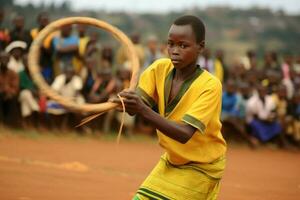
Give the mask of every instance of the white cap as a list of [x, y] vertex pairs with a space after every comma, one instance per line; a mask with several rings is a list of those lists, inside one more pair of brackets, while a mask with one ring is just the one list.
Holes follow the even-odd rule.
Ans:
[[5, 49], [5, 52], [9, 53], [10, 52], [14, 49], [16, 48], [20, 48], [25, 49], [27, 48], [27, 44], [23, 41], [15, 41], [11, 42]]

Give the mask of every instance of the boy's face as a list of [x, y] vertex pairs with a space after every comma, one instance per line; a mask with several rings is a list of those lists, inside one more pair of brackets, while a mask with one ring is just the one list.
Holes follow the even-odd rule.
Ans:
[[204, 47], [204, 43], [203, 42], [198, 44], [196, 41], [195, 33], [192, 29], [191, 25], [175, 25], [173, 24], [170, 29], [169, 31], [168, 38], [168, 45], [167, 47], [169, 56], [173, 64], [176, 69], [181, 69], [191, 65], [195, 65], [199, 54], [203, 48]]

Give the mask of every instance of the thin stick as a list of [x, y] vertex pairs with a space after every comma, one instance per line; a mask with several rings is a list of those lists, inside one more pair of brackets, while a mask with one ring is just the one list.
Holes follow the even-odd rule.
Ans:
[[124, 123], [125, 117], [125, 107], [124, 102], [122, 98], [118, 93], [117, 95], [121, 102], [123, 110], [122, 115], [121, 123], [118, 134], [117, 139], [117, 144], [121, 143], [120, 142], [121, 135]]
[[[122, 131], [124, 123], [126, 110], [125, 111], [125, 106], [124, 102], [122, 98], [118, 93], [117, 95], [121, 102], [123, 110], [122, 113], [121, 123], [120, 126], [117, 138], [117, 144], [121, 143], [120, 142]], [[100, 112], [102, 113], [98, 113], [87, 117], [82, 120], [81, 120], [80, 124], [76, 125], [76, 128], [81, 126], [91, 121], [105, 113], [106, 112]]]

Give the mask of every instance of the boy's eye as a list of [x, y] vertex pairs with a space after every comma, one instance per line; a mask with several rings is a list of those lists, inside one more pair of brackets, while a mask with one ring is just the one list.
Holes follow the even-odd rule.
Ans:
[[187, 46], [188, 45], [182, 44], [178, 45], [181, 47], [179, 48], [185, 49]]
[[169, 47], [173, 47], [174, 43], [169, 41], [167, 44]]

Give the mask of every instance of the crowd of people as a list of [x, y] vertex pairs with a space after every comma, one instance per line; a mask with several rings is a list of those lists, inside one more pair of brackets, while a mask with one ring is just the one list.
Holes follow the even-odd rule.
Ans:
[[[265, 52], [263, 62], [260, 61], [254, 51], [248, 51], [244, 57], [238, 59], [229, 66], [225, 63], [224, 53], [221, 49], [213, 52], [207, 47], [197, 61], [199, 66], [213, 74], [223, 83], [222, 111], [223, 132], [226, 138], [234, 135], [243, 138], [253, 147], [271, 141], [283, 147], [291, 144], [299, 147], [300, 141], [300, 55], [296, 56], [291, 54], [280, 55], [273, 51]], [[47, 36], [42, 45], [40, 59], [41, 73], [47, 83], [57, 92], [64, 97], [73, 99], [77, 104], [92, 103], [102, 103], [113, 97], [129, 85], [131, 72], [127, 57], [127, 50], [123, 46], [116, 50], [110, 45], [102, 43], [98, 33], [89, 29], [84, 25], [79, 24], [65, 26]], [[50, 21], [47, 13], [43, 12], [38, 15], [37, 20], [38, 26], [28, 31], [24, 26], [24, 18], [18, 14], [13, 20], [13, 28], [9, 29], [1, 25], [5, 12], [0, 11], [0, 123], [12, 127], [31, 127], [65, 129], [75, 126], [84, 113], [78, 114], [71, 112], [42, 94], [33, 81], [29, 72], [27, 59], [29, 47], [38, 34]], [[134, 33], [131, 37], [141, 65], [141, 71], [148, 67], [156, 59], [167, 57], [167, 43], [159, 43], [155, 36], [148, 37], [145, 45], [141, 43], [140, 34]], [[98, 129], [108, 133], [112, 128], [112, 124], [121, 122], [121, 115], [117, 112], [111, 111], [102, 117], [82, 127], [83, 131]], [[147, 129], [147, 124], [133, 116], [126, 115], [125, 122], [126, 133], [130, 134], [135, 127]]]

